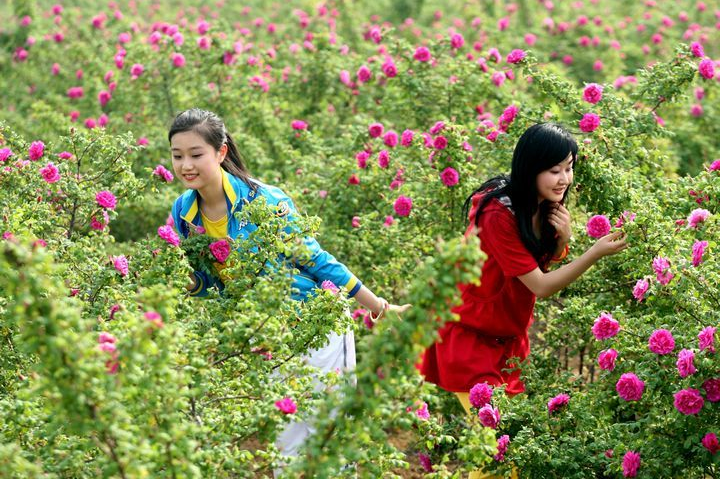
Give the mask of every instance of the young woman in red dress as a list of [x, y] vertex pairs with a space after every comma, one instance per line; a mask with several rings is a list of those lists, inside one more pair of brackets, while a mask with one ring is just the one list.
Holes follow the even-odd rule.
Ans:
[[530, 352], [528, 334], [537, 297], [549, 297], [573, 282], [604, 256], [615, 254], [626, 248], [627, 244], [621, 232], [615, 232], [601, 238], [578, 258], [552, 271], [548, 270], [550, 263], [562, 260], [567, 254], [571, 231], [571, 217], [564, 204], [573, 179], [573, 170], [578, 148], [573, 136], [559, 124], [543, 123], [529, 127], [522, 135], [515, 146], [510, 177], [498, 176], [483, 183], [466, 201], [464, 208], [470, 222], [465, 235], [477, 234], [487, 258], [482, 268], [481, 286], [470, 284], [459, 285], [462, 304], [451, 310], [461, 318], [458, 322], [447, 322], [439, 331], [440, 339], [426, 350], [420, 366], [421, 372], [428, 381], [456, 394], [466, 410], [470, 413], [469, 391], [475, 384], [486, 382], [492, 386], [506, 385], [506, 392], [512, 396], [525, 390], [518, 370], [507, 372], [509, 357], [525, 359]]

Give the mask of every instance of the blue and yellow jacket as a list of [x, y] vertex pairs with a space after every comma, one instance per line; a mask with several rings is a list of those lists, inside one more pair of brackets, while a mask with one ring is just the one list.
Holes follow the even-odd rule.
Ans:
[[[340, 287], [345, 287], [350, 297], [354, 296], [362, 286], [361, 282], [350, 272], [346, 266], [339, 262], [329, 253], [322, 249], [318, 242], [313, 237], [305, 237], [304, 242], [310, 253], [310, 259], [301, 263], [295, 262], [293, 266], [300, 271], [294, 275], [292, 286], [294, 290], [291, 298], [301, 301], [311, 295], [314, 288], [319, 287], [323, 281], [328, 280]], [[234, 214], [242, 209], [245, 199], [249, 202], [260, 196], [265, 197], [268, 205], [277, 206], [289, 221], [293, 221], [297, 211], [292, 201], [281, 189], [253, 180], [258, 186], [255, 191], [240, 179], [222, 170], [224, 189], [228, 211], [228, 237], [246, 239], [258, 226], [239, 221]], [[202, 226], [197, 190], [190, 189], [175, 200], [172, 210], [172, 215], [176, 229], [182, 237], [187, 238], [190, 230], [188, 222], [198, 226]], [[221, 280], [202, 271], [194, 271], [198, 285], [190, 294], [194, 296], [206, 296], [209, 287], [215, 286], [222, 290], [224, 286]]]

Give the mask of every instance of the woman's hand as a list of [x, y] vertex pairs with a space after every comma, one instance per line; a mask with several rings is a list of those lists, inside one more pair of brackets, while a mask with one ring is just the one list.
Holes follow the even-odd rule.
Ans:
[[376, 309], [376, 311], [372, 311], [370, 316], [371, 320], [375, 322], [379, 320], [385, 316], [386, 312], [390, 311], [400, 315], [406, 311], [411, 307], [411, 304], [397, 305], [388, 303], [385, 299], [379, 297], [378, 299], [380, 304]]
[[620, 230], [614, 232], [600, 238], [591, 248], [591, 249], [599, 259], [602, 257], [616, 254], [625, 249], [629, 246], [626, 240], [626, 236], [624, 232]]
[[561, 203], [551, 203], [547, 219], [550, 224], [554, 227], [558, 235], [559, 244], [563, 245], [567, 244], [570, 240], [572, 232], [571, 225], [571, 216], [567, 209]]

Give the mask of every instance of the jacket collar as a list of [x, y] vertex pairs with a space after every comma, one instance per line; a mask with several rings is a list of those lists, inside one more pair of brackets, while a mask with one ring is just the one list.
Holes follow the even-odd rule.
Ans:
[[[240, 179], [230, 174], [221, 168], [223, 189], [226, 197], [226, 201], [231, 218], [238, 204], [238, 200], [247, 197], [250, 189], [247, 184]], [[194, 223], [194, 221], [199, 214], [198, 191], [193, 189], [188, 189], [182, 196], [182, 204], [180, 213], [180, 217], [187, 222]]]

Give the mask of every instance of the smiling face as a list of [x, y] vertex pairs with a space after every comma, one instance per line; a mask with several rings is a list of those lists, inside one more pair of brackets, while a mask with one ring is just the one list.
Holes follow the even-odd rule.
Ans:
[[545, 200], [555, 203], [559, 203], [563, 200], [565, 192], [572, 183], [573, 179], [573, 155], [569, 153], [569, 155], [561, 162], [548, 169], [539, 173], [536, 178], [536, 188], [538, 196], [538, 204]]
[[175, 173], [187, 188], [203, 191], [208, 191], [209, 188], [222, 188], [222, 175], [219, 167], [225, 157], [227, 146], [223, 144], [217, 152], [213, 146], [207, 143], [201, 135], [192, 130], [176, 133], [171, 139], [172, 165]]

